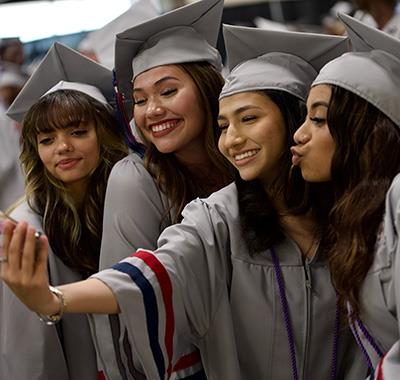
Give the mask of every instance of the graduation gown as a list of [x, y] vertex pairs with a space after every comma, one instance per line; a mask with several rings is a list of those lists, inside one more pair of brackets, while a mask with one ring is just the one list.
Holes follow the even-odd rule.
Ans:
[[[251, 256], [241, 236], [236, 184], [232, 184], [203, 200], [197, 199], [185, 207], [183, 223], [166, 228], [160, 237], [156, 254], [143, 250], [109, 269], [93, 275], [111, 288], [118, 301], [132, 351], [131, 364], [150, 379], [176, 378], [185, 378], [173, 372], [183, 355], [190, 357], [194, 345], [200, 349], [202, 364], [209, 380], [292, 379], [287, 333], [284, 323], [270, 250]], [[301, 252], [294, 242], [288, 237], [274, 248], [280, 261], [293, 330], [299, 378], [305, 380], [330, 379], [336, 305], [336, 298], [327, 266], [319, 252], [313, 259], [304, 261]], [[366, 372], [365, 363], [348, 331], [340, 334], [337, 359], [338, 379], [364, 379]], [[193, 374], [197, 369], [198, 361], [192, 360]]]
[[160, 192], [154, 179], [144, 166], [143, 161], [136, 153], [131, 153], [115, 164], [108, 179], [105, 201], [103, 223], [103, 236], [101, 244], [100, 263], [100, 269], [107, 269], [124, 258], [128, 257], [140, 247], [150, 249], [155, 249], [157, 240], [163, 229], [172, 222], [168, 216], [162, 224], [162, 219], [168, 207], [168, 201], [165, 195]]
[[[105, 200], [103, 223], [103, 235], [100, 256], [100, 269], [110, 268], [114, 264], [129, 256], [139, 248], [155, 249], [158, 237], [164, 228], [171, 223], [173, 214], [168, 212], [168, 201], [166, 196], [160, 192], [154, 179], [144, 166], [142, 158], [135, 153], [131, 153], [115, 164], [109, 176]], [[123, 321], [117, 316], [97, 316], [95, 324], [92, 324], [93, 336], [98, 354], [100, 368], [108, 380], [117, 380], [124, 379], [128, 376], [139, 376], [130, 362], [130, 347], [128, 343], [127, 334]], [[166, 218], [162, 218], [167, 213]]]
[[[56, 326], [48, 326], [39, 320], [38, 316], [19, 301], [4, 283], [0, 281], [0, 380], [97, 380], [97, 370], [96, 355], [92, 341], [87, 316], [80, 314], [71, 315], [66, 314]], [[49, 249], [48, 269], [50, 283], [57, 285], [78, 281], [82, 279], [79, 275], [68, 267]], [[32, 226], [40, 231], [43, 231], [41, 218], [29, 208], [25, 201], [13, 211], [11, 216], [19, 221], [26, 221]]]
[[[372, 264], [363, 283], [360, 294], [361, 308], [361, 313], [360, 317], [365, 327], [383, 353], [389, 352], [383, 362], [384, 379], [400, 379], [400, 351], [399, 347], [400, 331], [400, 249], [399, 241], [400, 223], [400, 175], [396, 175], [386, 197], [385, 211], [382, 229], [377, 239], [375, 256]], [[358, 326], [354, 326], [375, 368], [377, 368], [380, 358]], [[375, 371], [376, 378], [379, 371]]]

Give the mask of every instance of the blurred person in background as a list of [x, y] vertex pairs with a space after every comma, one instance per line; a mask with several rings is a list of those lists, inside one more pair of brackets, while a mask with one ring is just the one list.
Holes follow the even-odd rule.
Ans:
[[9, 38], [0, 38], [0, 68], [5, 68], [5, 69], [20, 73], [20, 75], [24, 76], [26, 81], [28, 78], [30, 72], [25, 66], [26, 62], [23, 45], [19, 37], [11, 37]]
[[24, 62], [24, 54], [23, 47], [22, 43], [18, 37], [13, 37], [11, 38], [6, 38], [0, 39], [0, 61], [5, 62], [12, 63], [21, 67]]
[[350, 15], [367, 25], [377, 28], [397, 38], [400, 38], [400, 8], [397, 0], [353, 0], [349, 1], [338, 1], [329, 9], [329, 14], [322, 18], [322, 23], [323, 29], [325, 33], [337, 35], [343, 35], [346, 33], [343, 25], [336, 16], [338, 13], [342, 13]]
[[365, 23], [370, 24], [370, 22], [364, 22], [368, 20], [368, 15], [372, 16], [373, 23], [375, 27], [397, 38], [400, 38], [400, 13], [397, 8], [398, 4], [398, 0], [352, 0], [352, 3], [355, 9], [354, 17]]
[[151, 18], [155, 17], [160, 13], [155, 0], [134, 0], [132, 6], [125, 12], [101, 28], [88, 33], [80, 42], [78, 46], [78, 49], [80, 53], [110, 69], [114, 68], [115, 42], [116, 34], [120, 33], [134, 25], [142, 23]]
[[0, 209], [4, 210], [24, 194], [24, 182], [19, 160], [20, 148], [20, 124], [10, 119], [5, 113], [22, 88], [26, 80], [26, 76], [19, 70], [17, 65], [11, 64], [0, 64]]

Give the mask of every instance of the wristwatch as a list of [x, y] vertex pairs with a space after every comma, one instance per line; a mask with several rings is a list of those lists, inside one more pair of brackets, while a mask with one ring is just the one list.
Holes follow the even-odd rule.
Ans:
[[37, 313], [39, 319], [47, 325], [52, 326], [50, 325], [54, 325], [60, 321], [65, 311], [67, 305], [66, 304], [64, 295], [60, 290], [55, 287], [51, 286], [49, 286], [50, 291], [54, 294], [56, 295], [60, 302], [60, 308], [58, 312], [54, 314], [50, 315], [45, 315]]

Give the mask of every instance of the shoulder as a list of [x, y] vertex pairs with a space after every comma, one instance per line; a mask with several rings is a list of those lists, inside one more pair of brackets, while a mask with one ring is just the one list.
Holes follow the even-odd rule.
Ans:
[[396, 237], [400, 228], [400, 174], [394, 178], [390, 187], [386, 195], [386, 199], [384, 221], [384, 235], [386, 238], [386, 242], [388, 246], [393, 248], [396, 243]]
[[233, 207], [237, 202], [238, 193], [236, 185], [233, 181], [232, 183], [213, 193], [207, 198], [200, 200], [213, 206], [226, 206]]
[[42, 230], [42, 217], [39, 215], [33, 210], [30, 207], [26, 201], [22, 201], [19, 205], [14, 208], [10, 214], [10, 216], [18, 221], [25, 221], [37, 229]]
[[108, 187], [113, 187], [124, 188], [126, 187], [131, 188], [132, 184], [137, 184], [142, 187], [152, 187], [156, 186], [153, 178], [144, 165], [142, 158], [135, 153], [132, 153], [122, 159], [115, 164], [110, 174], [108, 182]]
[[399, 209], [400, 203], [400, 174], [398, 174], [393, 180], [389, 189], [387, 193], [386, 200], [386, 207], [392, 209], [390, 210], [395, 210]]
[[143, 161], [136, 153], [132, 153], [118, 162], [114, 167], [111, 172], [107, 185], [105, 200], [104, 221], [118, 220], [119, 225], [124, 216], [127, 220], [124, 222], [131, 224], [134, 220], [143, 223], [151, 221], [154, 216], [157, 221], [157, 231], [161, 216], [167, 208], [167, 200], [160, 190], [155, 180], [143, 165]]
[[183, 216], [186, 217], [187, 213], [193, 212], [195, 210], [200, 208], [204, 209], [204, 208], [208, 209], [210, 213], [216, 213], [225, 219], [226, 218], [232, 219], [238, 217], [238, 194], [236, 185], [234, 182], [216, 192], [212, 193], [208, 198], [198, 198], [188, 204], [185, 208], [183, 212]]
[[133, 152], [131, 153], [120, 160], [113, 166], [112, 173], [116, 173], [123, 174], [127, 172], [130, 172], [145, 173], [148, 175], [150, 175], [146, 168], [145, 168], [143, 159], [142, 159], [137, 153]]

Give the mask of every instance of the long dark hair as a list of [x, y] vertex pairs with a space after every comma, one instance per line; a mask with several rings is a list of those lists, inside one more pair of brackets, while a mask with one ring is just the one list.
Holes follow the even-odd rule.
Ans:
[[[306, 111], [304, 102], [287, 92], [276, 90], [267, 90], [263, 93], [272, 100], [279, 108], [284, 120], [287, 149], [283, 153], [280, 163], [279, 175], [270, 186], [272, 192], [268, 194], [259, 180], [243, 181], [237, 172], [235, 180], [238, 189], [240, 217], [243, 237], [252, 255], [267, 249], [285, 239], [279, 215], [273, 203], [273, 197], [281, 196], [287, 208], [287, 213], [295, 215], [305, 214], [320, 199], [318, 187], [306, 184], [298, 167], [292, 167], [290, 147], [294, 145], [293, 136], [305, 117]], [[321, 227], [326, 225], [321, 216]], [[320, 219], [316, 214], [316, 220]]]
[[[50, 245], [54, 253], [67, 265], [85, 277], [97, 271], [100, 249], [105, 191], [109, 174], [114, 164], [128, 153], [119, 132], [111, 110], [84, 93], [72, 90], [59, 90], [43, 97], [34, 105], [30, 109], [24, 119], [22, 133], [23, 143], [22, 152], [20, 157], [26, 178], [26, 196], [29, 206], [43, 218], [43, 229], [49, 239]], [[51, 175], [44, 166], [38, 154], [37, 133], [65, 128], [66, 125], [77, 124], [82, 120], [87, 121], [94, 121], [100, 150], [100, 162], [92, 174], [82, 204], [82, 208], [78, 210], [63, 182]]]
[[338, 293], [340, 305], [345, 312], [347, 301], [352, 307], [352, 318], [356, 318], [360, 313], [359, 296], [360, 288], [373, 260], [377, 236], [383, 217], [386, 193], [393, 179], [400, 171], [400, 136], [399, 127], [369, 102], [351, 92], [336, 86], [332, 86], [332, 93], [327, 118], [329, 129], [337, 147], [332, 162], [331, 172], [334, 191], [334, 203], [330, 213], [328, 240], [330, 247], [328, 255], [332, 279]]
[[219, 134], [219, 129], [217, 123], [217, 119], [219, 108], [219, 104], [218, 99], [224, 82], [222, 77], [214, 68], [211, 64], [204, 62], [198, 62], [194, 63], [184, 63], [176, 65], [184, 70], [192, 79], [198, 88], [206, 119], [206, 124], [204, 130], [204, 142], [207, 153], [214, 167], [214, 171], [216, 182], [212, 183], [204, 180], [204, 177], [199, 177], [178, 161], [173, 153], [165, 154], [160, 153], [153, 144], [148, 144], [145, 155], [145, 166], [153, 176], [161, 190], [165, 193], [170, 203], [170, 207], [166, 212], [164, 217], [168, 217], [170, 209], [174, 209], [175, 219], [170, 222], [175, 223], [181, 220], [181, 213], [186, 204], [197, 197], [207, 197], [213, 192], [233, 181], [233, 170], [230, 164], [222, 155], [219, 151], [217, 145]]

